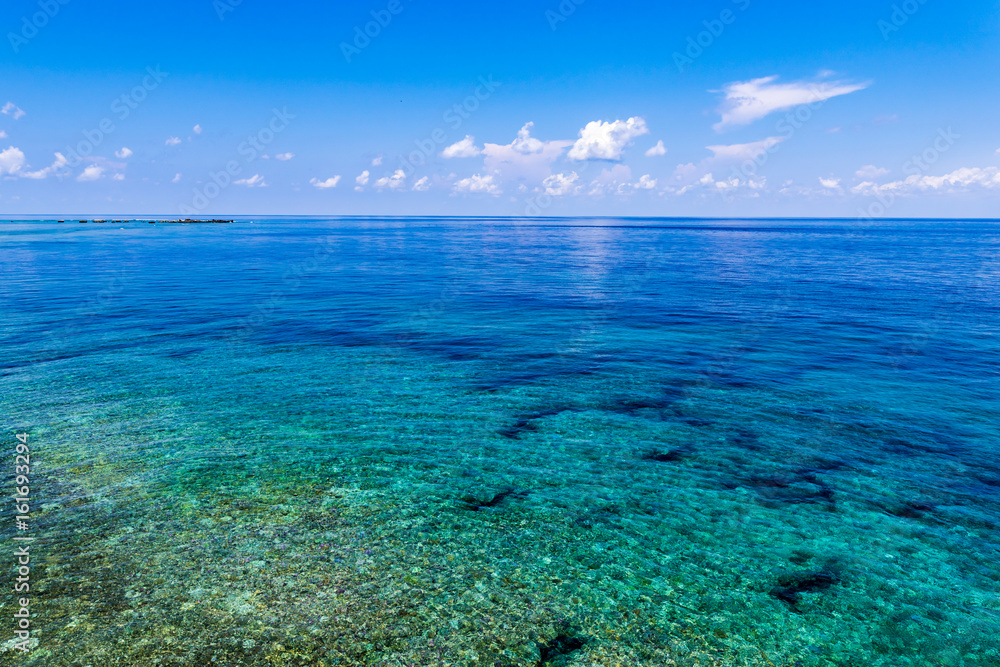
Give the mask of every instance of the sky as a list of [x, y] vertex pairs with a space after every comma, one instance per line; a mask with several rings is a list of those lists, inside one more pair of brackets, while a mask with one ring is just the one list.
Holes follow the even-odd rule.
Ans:
[[0, 14], [0, 216], [33, 215], [393, 215], [940, 218], [997, 217], [1000, 212], [1000, 87], [1000, 3], [983, 1], [875, 0], [814, 3], [742, 0], [683, 3], [567, 0], [454, 3], [402, 0], [281, 3], [265, 0], [174, 0], [169, 3], [126, 3], [103, 0], [7, 0]]

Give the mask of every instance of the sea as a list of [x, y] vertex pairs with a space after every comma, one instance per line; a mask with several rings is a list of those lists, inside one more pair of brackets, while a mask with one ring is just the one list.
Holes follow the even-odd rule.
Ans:
[[0, 222], [0, 480], [5, 498], [0, 527], [0, 664], [29, 666], [234, 665], [538, 666], [997, 667], [1000, 653], [1000, 222], [985, 220], [794, 220], [247, 217], [228, 224], [165, 224], [146, 221], [8, 220]]

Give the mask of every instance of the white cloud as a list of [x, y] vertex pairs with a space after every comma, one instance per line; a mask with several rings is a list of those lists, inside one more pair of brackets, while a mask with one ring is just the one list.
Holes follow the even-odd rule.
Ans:
[[320, 181], [318, 178], [313, 178], [309, 181], [315, 187], [321, 189], [328, 189], [335, 188], [341, 180], [341, 176], [337, 175], [329, 178], [324, 181]]
[[499, 186], [495, 183], [493, 175], [481, 175], [477, 174], [469, 178], [463, 179], [455, 183], [453, 187], [454, 192], [471, 193], [485, 193], [495, 195], [502, 194]]
[[561, 196], [569, 194], [575, 194], [580, 189], [575, 185], [579, 180], [579, 176], [576, 172], [572, 172], [568, 175], [562, 173], [552, 175], [543, 180], [543, 185], [545, 188], [545, 193], [552, 196]]
[[542, 152], [546, 145], [541, 141], [531, 136], [531, 130], [534, 126], [534, 122], [527, 122], [519, 131], [517, 137], [510, 146], [515, 151], [522, 154], [533, 154]]
[[835, 178], [825, 179], [821, 177], [819, 180], [820, 184], [825, 188], [830, 189], [840, 189], [841, 179]]
[[99, 165], [94, 164], [86, 167], [82, 173], [77, 177], [77, 181], [84, 182], [96, 181], [102, 177], [105, 170], [105, 168]]
[[248, 187], [267, 187], [264, 177], [259, 174], [256, 174], [251, 177], [234, 181], [234, 185], [242, 185]]
[[412, 189], [415, 191], [427, 191], [430, 186], [430, 178], [425, 176], [417, 181], [414, 185]]
[[722, 192], [729, 192], [739, 190], [745, 190], [749, 192], [750, 196], [755, 197], [759, 196], [759, 192], [755, 192], [763, 189], [766, 185], [766, 178], [755, 179], [752, 177], [741, 179], [734, 176], [729, 179], [720, 181], [715, 181], [710, 173], [700, 181], [701, 184], [713, 187]]
[[648, 174], [641, 176], [637, 182], [632, 182], [632, 172], [629, 167], [619, 164], [610, 169], [604, 169], [600, 175], [591, 182], [588, 194], [594, 196], [600, 196], [609, 194], [622, 195], [631, 195], [641, 190], [655, 190], [659, 181]]
[[1000, 167], [975, 168], [962, 168], [942, 176], [913, 175], [903, 180], [882, 184], [866, 181], [852, 188], [851, 192], [858, 195], [873, 196], [888, 194], [905, 195], [920, 192], [938, 192], [951, 193], [968, 192], [977, 188], [989, 190], [1000, 190]]
[[378, 179], [375, 183], [375, 187], [380, 188], [399, 189], [405, 186], [406, 176], [405, 172], [402, 170], [396, 170], [391, 177], [385, 177]]
[[64, 156], [60, 153], [55, 153], [55, 159], [52, 165], [37, 171], [24, 173], [23, 176], [27, 178], [39, 180], [44, 179], [68, 165], [68, 162]]
[[769, 137], [769, 138], [755, 142], [743, 144], [707, 146], [708, 150], [713, 152], [713, 160], [726, 161], [752, 161], [766, 153], [773, 147], [784, 141], [786, 137]]
[[126, 147], [122, 147], [121, 149], [115, 152], [116, 157], [122, 159], [126, 159], [130, 157], [134, 154], [132, 150]]
[[383, 159], [384, 159], [382, 155], [380, 155], [373, 159], [371, 163], [371, 166], [375, 167], [380, 166], [383, 164]]
[[112, 176], [112, 180], [119, 181], [124, 181], [126, 176], [122, 173], [117, 173]]
[[721, 119], [713, 128], [720, 132], [733, 127], [747, 125], [761, 119], [774, 112], [793, 108], [801, 105], [820, 102], [867, 88], [869, 84], [851, 84], [840, 82], [797, 82], [785, 84], [775, 83], [777, 76], [771, 76], [743, 82], [731, 83], [724, 88], [725, 100], [719, 108]]
[[929, 176], [911, 177], [907, 179], [907, 183], [920, 190], [945, 190], [966, 189], [976, 185], [990, 189], [1000, 188], [1000, 169], [993, 167], [986, 168], [962, 168], [940, 177]]
[[441, 153], [441, 157], [448, 159], [461, 158], [469, 158], [478, 156], [482, 154], [482, 150], [475, 144], [475, 140], [473, 136], [467, 135], [464, 139], [444, 149]]
[[[4, 133], [0, 133], [0, 138], [3, 138], [7, 135]], [[996, 150], [996, 154], [999, 155], [1000, 155], [1000, 148], [999, 148]]]
[[367, 170], [365, 170], [355, 179], [357, 184], [355, 188], [356, 191], [362, 191], [364, 186], [368, 184], [370, 179], [370, 172]]
[[602, 170], [601, 174], [591, 182], [588, 194], [593, 195], [602, 195], [611, 192], [619, 192], [624, 193], [629, 189], [628, 185], [632, 177], [631, 169], [625, 165], [619, 164], [610, 169], [606, 169]]
[[201, 124], [196, 124], [193, 128], [193, 132], [199, 135], [203, 132], [203, 128], [199, 125]]
[[[4, 139], [8, 137], [6, 131], [0, 130], [0, 139]], [[998, 153], [1000, 153], [1000, 150], [998, 150]]]
[[15, 121], [26, 115], [24, 111], [9, 101], [0, 110], [4, 115], [10, 115]]
[[181, 173], [177, 173], [171, 181], [173, 183], [179, 183], [181, 179], [182, 175]]
[[18, 148], [11, 146], [0, 153], [0, 175], [5, 174], [14, 175], [18, 173], [25, 164], [25, 154]]
[[294, 158], [296, 154], [289, 152], [285, 153], [277, 154], [276, 153], [275, 158], [280, 161], [288, 161]]
[[[675, 180], [682, 181], [687, 181], [693, 179], [697, 174], [699, 170], [699, 167], [693, 163], [688, 163], [679, 165], [676, 168], [673, 175]], [[708, 160], [704, 162], [711, 162]]]
[[165, 141], [165, 145], [172, 146], [182, 143], [180, 138], [176, 137], [170, 137]]
[[651, 190], [656, 188], [658, 181], [647, 174], [640, 177], [640, 181], [633, 186], [637, 189], [644, 190]]
[[579, 161], [588, 160], [612, 160], [617, 161], [621, 159], [625, 147], [631, 143], [636, 137], [647, 134], [649, 130], [643, 118], [635, 117], [625, 121], [617, 120], [613, 123], [595, 121], [588, 123], [586, 127], [580, 130], [580, 137], [566, 156], [570, 159]]
[[656, 157], [666, 155], [667, 151], [663, 141], [661, 139], [655, 146], [646, 151], [645, 155], [648, 157]]
[[484, 166], [488, 172], [497, 177], [512, 180], [523, 179], [533, 183], [541, 182], [552, 173], [551, 166], [573, 142], [560, 140], [543, 142], [531, 136], [532, 122], [528, 122], [520, 130], [517, 137], [511, 144], [503, 145], [485, 143], [482, 152], [484, 156]]
[[712, 173], [707, 173], [696, 181], [674, 191], [679, 196], [692, 191], [705, 190], [716, 195], [721, 193], [726, 197], [734, 197], [738, 194], [751, 198], [759, 198], [766, 185], [766, 178], [757, 179], [752, 176], [744, 178], [734, 176], [727, 180], [716, 181]]
[[868, 165], [863, 167], [856, 172], [856, 176], [860, 179], [865, 180], [873, 180], [890, 173], [888, 169], [878, 168], [873, 165]]

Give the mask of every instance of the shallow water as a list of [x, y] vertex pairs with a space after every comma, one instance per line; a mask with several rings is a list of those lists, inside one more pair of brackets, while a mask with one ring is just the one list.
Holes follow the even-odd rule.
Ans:
[[[0, 665], [624, 665], [983, 666], [1000, 664], [1000, 402], [996, 390], [1000, 365], [1000, 222], [928, 222], [440, 219], [257, 219], [213, 226], [1, 222], [0, 407], [9, 451], [26, 430], [32, 446], [32, 613], [38, 646], [28, 655], [0, 652]], [[0, 644], [13, 634], [14, 622], [0, 620]], [[8, 520], [1, 536], [9, 546], [18, 532]], [[0, 472], [6, 488], [13, 487], [13, 462]]]

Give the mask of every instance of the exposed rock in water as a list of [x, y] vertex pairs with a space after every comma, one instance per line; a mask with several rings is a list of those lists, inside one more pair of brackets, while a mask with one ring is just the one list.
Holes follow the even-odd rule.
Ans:
[[526, 490], [517, 491], [513, 489], [509, 489], [496, 494], [488, 500], [484, 501], [474, 496], [465, 496], [461, 501], [469, 511], [478, 511], [497, 507], [509, 498], [516, 499], [526, 497], [530, 493]]
[[583, 648], [586, 644], [586, 640], [565, 634], [561, 634], [553, 639], [543, 644], [539, 644], [540, 659], [536, 666], [541, 667], [551, 667], [557, 665], [566, 665], [571, 653]]
[[838, 574], [830, 568], [819, 571], [787, 574], [778, 578], [778, 585], [769, 590], [770, 595], [786, 603], [792, 611], [799, 613], [800, 594], [810, 592], [817, 592], [827, 590], [840, 581]]

